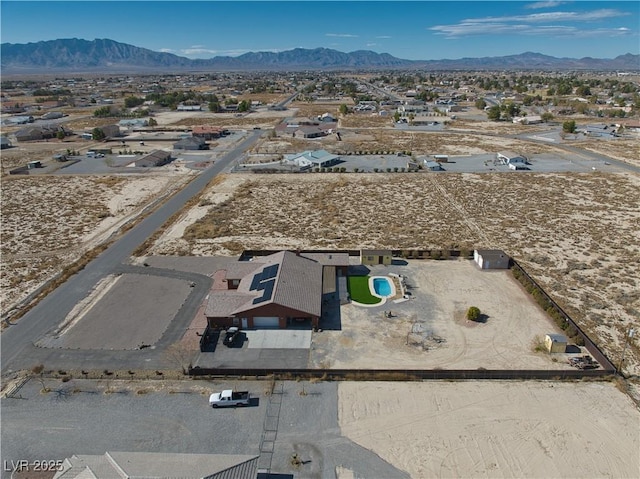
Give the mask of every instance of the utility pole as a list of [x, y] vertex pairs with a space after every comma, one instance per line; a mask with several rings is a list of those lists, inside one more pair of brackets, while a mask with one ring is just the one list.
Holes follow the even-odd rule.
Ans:
[[617, 372], [621, 374], [622, 374], [622, 368], [624, 360], [625, 353], [629, 343], [629, 339], [633, 338], [635, 331], [633, 328], [630, 328], [627, 333], [625, 340], [625, 344], [622, 353], [618, 368], [617, 367]]

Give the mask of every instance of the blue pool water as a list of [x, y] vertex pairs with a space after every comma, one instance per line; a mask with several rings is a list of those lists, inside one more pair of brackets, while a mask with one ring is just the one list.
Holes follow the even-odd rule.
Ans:
[[381, 296], [386, 297], [391, 295], [391, 286], [389, 280], [385, 278], [373, 278], [373, 286], [376, 293]]

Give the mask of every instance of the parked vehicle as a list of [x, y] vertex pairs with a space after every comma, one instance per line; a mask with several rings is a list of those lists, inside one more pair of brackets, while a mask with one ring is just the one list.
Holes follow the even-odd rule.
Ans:
[[228, 348], [234, 346], [237, 341], [241, 338], [241, 334], [238, 327], [230, 327], [226, 332], [223, 342]]
[[247, 391], [234, 391], [230, 389], [228, 390], [224, 390], [219, 393], [210, 394], [209, 403], [213, 408], [221, 407], [240, 406], [245, 406], [249, 405], [250, 399], [250, 393]]

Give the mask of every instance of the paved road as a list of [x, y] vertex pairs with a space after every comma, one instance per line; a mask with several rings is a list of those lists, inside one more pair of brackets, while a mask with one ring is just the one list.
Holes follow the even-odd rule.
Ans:
[[33, 347], [33, 342], [58, 325], [79, 301], [86, 297], [98, 281], [105, 276], [119, 269], [121, 264], [128, 261], [134, 250], [156, 231], [175, 213], [179, 210], [193, 197], [203, 190], [210, 180], [231, 166], [261, 135], [261, 131], [254, 131], [244, 140], [222, 157], [211, 167], [198, 176], [184, 188], [123, 236], [90, 263], [80, 272], [72, 277], [44, 299], [15, 324], [6, 329], [0, 337], [1, 343], [2, 374], [33, 365], [33, 359], [29, 352]]

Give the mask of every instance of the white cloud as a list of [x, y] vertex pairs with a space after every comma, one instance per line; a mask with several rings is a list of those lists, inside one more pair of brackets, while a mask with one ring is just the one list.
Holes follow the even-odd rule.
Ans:
[[549, 0], [551, 1], [542, 1], [533, 3], [526, 5], [525, 6], [526, 9], [533, 9], [552, 8], [561, 5], [567, 2]]
[[350, 38], [356, 38], [359, 36], [357, 35], [351, 34], [331, 33], [326, 33], [325, 36], [331, 37]]
[[168, 48], [162, 48], [158, 51], [165, 53], [176, 53], [177, 50]]
[[220, 54], [218, 50], [207, 49], [202, 47], [198, 48], [190, 47], [192, 48], [181, 49], [180, 52], [184, 55], [190, 56], [201, 55], [215, 55]]
[[392, 37], [388, 35], [379, 35], [381, 36], [377, 36], [374, 38], [379, 39], [391, 39]]
[[[447, 25], [438, 25], [428, 28], [437, 34], [450, 38], [456, 38], [473, 35], [482, 35], [506, 33], [515, 33], [525, 35], [574, 35], [582, 37], [629, 34], [633, 31], [614, 28], [580, 29], [573, 26], [567, 26], [566, 23], [588, 22], [618, 17], [628, 15], [629, 13], [611, 9], [600, 9], [587, 12], [553, 12], [497, 17], [487, 17], [466, 19], [457, 24]], [[563, 23], [560, 25], [552, 25], [555, 23]]]
[[438, 26], [431, 28], [437, 33], [445, 36], [448, 38], [457, 38], [474, 35], [497, 34], [513, 34], [535, 36], [548, 36], [563, 37], [567, 36], [585, 38], [592, 37], [615, 36], [622, 36], [634, 34], [631, 30], [623, 27], [619, 28], [613, 28], [581, 29], [573, 26], [561, 25], [534, 25], [511, 23], [486, 23], [476, 24], [471, 23], [445, 26]]
[[377, 45], [377, 43], [371, 42], [370, 43], [366, 43], [367, 48], [368, 47], [372, 47]]
[[524, 22], [528, 23], [553, 22], [564, 22], [568, 21], [575, 22], [584, 22], [600, 20], [628, 15], [628, 13], [612, 9], [601, 9], [588, 12], [549, 12], [523, 15], [496, 17], [488, 17], [472, 19], [465, 19], [460, 23], [480, 23], [503, 22]]

